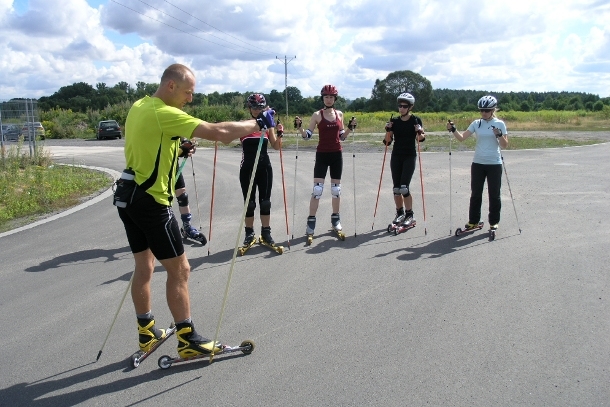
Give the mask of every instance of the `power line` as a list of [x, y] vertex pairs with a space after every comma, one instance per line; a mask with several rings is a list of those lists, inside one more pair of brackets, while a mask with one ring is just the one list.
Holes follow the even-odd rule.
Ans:
[[[162, 21], [154, 18], [132, 8], [120, 3], [115, 0], [111, 0], [111, 1], [143, 16], [157, 22], [181, 32], [210, 43], [226, 48], [231, 49], [235, 51], [248, 53], [258, 55], [271, 56], [275, 54], [257, 52], [253, 51], [236, 49], [229, 46], [212, 41], [189, 32]], [[198, 28], [193, 26], [170, 15], [149, 5], [141, 0], [138, 0], [156, 10], [182, 23], [199, 30]], [[231, 44], [236, 45], [240, 47], [245, 48], [245, 47], [229, 42]], [[224, 41], [223, 39], [219, 38]]]
[[214, 29], [228, 36], [246, 44], [252, 47], [260, 49], [264, 51], [266, 51], [264, 49], [257, 46], [249, 43], [239, 38], [225, 32], [200, 19], [175, 5], [166, 0], [164, 0], [165, 2], [181, 11], [189, 16]]

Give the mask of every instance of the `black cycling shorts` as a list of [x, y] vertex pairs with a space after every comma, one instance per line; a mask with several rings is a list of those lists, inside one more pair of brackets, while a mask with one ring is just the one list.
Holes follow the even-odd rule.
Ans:
[[314, 178], [320, 178], [325, 179], [328, 169], [330, 169], [330, 179], [341, 179], [343, 165], [342, 154], [341, 150], [336, 152], [316, 152], [315, 162], [314, 167]]

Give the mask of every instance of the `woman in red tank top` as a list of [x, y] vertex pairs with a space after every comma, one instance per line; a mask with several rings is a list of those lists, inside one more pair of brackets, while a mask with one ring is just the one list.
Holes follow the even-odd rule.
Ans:
[[316, 152], [314, 169], [313, 190], [310, 202], [306, 231], [309, 245], [311, 244], [316, 224], [316, 214], [324, 186], [324, 181], [328, 170], [330, 170], [332, 205], [331, 225], [333, 229], [340, 237], [344, 238], [340, 221], [339, 208], [340, 210], [341, 178], [343, 165], [341, 141], [346, 139], [356, 124], [354, 119], [350, 120], [348, 128], [344, 129], [342, 112], [333, 108], [339, 92], [334, 85], [325, 85], [320, 92], [324, 104], [324, 108], [312, 114], [307, 130], [302, 128], [302, 118], [296, 117], [295, 121], [299, 132], [303, 138], [310, 139], [317, 127], [319, 135], [319, 140]]

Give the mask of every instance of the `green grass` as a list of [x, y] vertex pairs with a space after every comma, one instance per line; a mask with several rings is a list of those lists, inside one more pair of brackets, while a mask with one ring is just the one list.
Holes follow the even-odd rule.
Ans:
[[40, 147], [36, 149], [36, 153], [31, 158], [26, 148], [19, 145], [2, 150], [0, 160], [0, 233], [30, 222], [41, 215], [51, 213], [78, 204], [84, 197], [109, 187], [112, 181], [107, 174], [74, 166], [54, 165], [49, 155]]

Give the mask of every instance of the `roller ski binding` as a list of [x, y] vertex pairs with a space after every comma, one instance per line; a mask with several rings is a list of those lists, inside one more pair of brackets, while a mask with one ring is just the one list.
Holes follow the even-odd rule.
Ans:
[[416, 226], [416, 222], [413, 217], [413, 212], [411, 211], [407, 211], [403, 220], [403, 221], [394, 228], [394, 234], [397, 235], [415, 227]]
[[464, 234], [476, 231], [482, 229], [484, 225], [484, 222], [478, 222], [477, 224], [473, 224], [469, 223], [465, 225], [464, 229], [460, 228], [456, 228], [455, 235], [456, 237], [461, 235]]
[[174, 364], [210, 357], [210, 362], [214, 355], [237, 352], [240, 351], [245, 354], [250, 354], [254, 349], [254, 343], [248, 340], [241, 343], [240, 346], [231, 346], [223, 345], [219, 342], [213, 343], [213, 341], [202, 337], [197, 334], [192, 323], [181, 323], [176, 327], [179, 344], [178, 347], [178, 357], [173, 358], [167, 355], [161, 356], [158, 360], [158, 366], [162, 369], [168, 369]]
[[404, 208], [399, 208], [401, 209], [398, 209], [395, 217], [393, 221], [388, 225], [387, 229], [388, 233], [392, 233], [396, 229], [399, 224], [403, 223], [405, 216]]
[[497, 224], [493, 225], [490, 225], [489, 232], [489, 241], [494, 241], [496, 236], [496, 232], [498, 228], [499, 225]]
[[[176, 326], [172, 323], [168, 329], [164, 331], [162, 330], [156, 330], [161, 332], [161, 338], [156, 338], [154, 333], [150, 329], [154, 326], [149, 323], [154, 324], [154, 320], [149, 321], [145, 320], [138, 320], [138, 326], [140, 334], [140, 349], [130, 357], [130, 366], [135, 369], [151, 354], [176, 332]], [[146, 340], [151, 339], [147, 342], [141, 342]]]
[[189, 212], [189, 214], [182, 214], [181, 216], [183, 223], [183, 227], [180, 229], [183, 239], [191, 239], [200, 242], [203, 246], [207, 244], [207, 237], [196, 228], [191, 225], [190, 222], [192, 216]]
[[314, 231], [316, 223], [316, 217], [314, 216], [309, 216], [307, 220], [306, 235], [307, 241], [307, 245], [311, 245], [313, 241], [314, 235]]
[[276, 245], [270, 233], [271, 229], [270, 227], [261, 227], [261, 234], [259, 238], [259, 242], [260, 244], [269, 248], [279, 254], [283, 254], [285, 247]]
[[257, 241], [257, 237], [256, 236], [253, 228], [245, 227], [245, 231], [246, 235], [242, 246], [238, 248], [239, 253], [242, 257]]
[[344, 241], [345, 239], [345, 235], [343, 231], [342, 232], [342, 227], [340, 223], [340, 217], [338, 213], [335, 213], [331, 215], [331, 223], [332, 229], [338, 237], [340, 240]]

